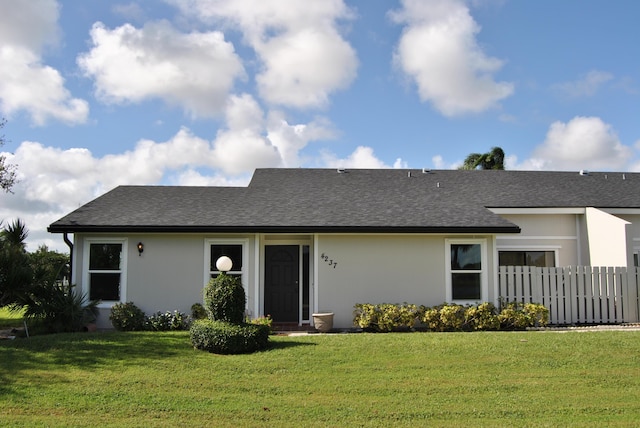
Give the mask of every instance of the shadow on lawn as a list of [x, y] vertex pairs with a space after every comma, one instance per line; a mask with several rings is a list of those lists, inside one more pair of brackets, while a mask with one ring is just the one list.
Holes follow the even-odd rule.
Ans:
[[116, 364], [141, 365], [148, 363], [150, 359], [157, 359], [173, 357], [186, 350], [192, 349], [187, 335], [183, 334], [158, 332], [148, 333], [98, 332], [100, 333], [73, 333], [36, 336], [26, 339], [19, 339], [0, 342], [0, 394], [17, 393], [12, 386], [21, 378], [28, 376], [30, 384], [58, 382], [65, 382], [61, 375], [55, 375], [47, 372], [61, 373], [63, 368], [86, 370], [92, 370], [103, 366]]

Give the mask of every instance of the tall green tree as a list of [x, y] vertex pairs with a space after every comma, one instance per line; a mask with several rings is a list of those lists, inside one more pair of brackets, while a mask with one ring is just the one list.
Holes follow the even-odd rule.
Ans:
[[[11, 192], [13, 187], [17, 181], [16, 166], [6, 162], [6, 156], [0, 156], [0, 188], [6, 192]], [[6, 141], [4, 135], [0, 135], [0, 147], [2, 147]], [[0, 130], [4, 127], [6, 123], [6, 119], [0, 119]]]
[[504, 170], [504, 165], [505, 155], [503, 150], [499, 147], [492, 147], [488, 153], [470, 153], [465, 159], [462, 166], [458, 169], [467, 170], [473, 170], [477, 169], [490, 170]]
[[18, 219], [4, 227], [0, 232], [0, 307], [9, 305], [20, 306], [24, 305], [31, 290], [33, 283], [33, 270], [31, 265], [29, 256], [26, 251], [26, 245], [25, 241], [28, 235], [28, 231], [24, 223]]

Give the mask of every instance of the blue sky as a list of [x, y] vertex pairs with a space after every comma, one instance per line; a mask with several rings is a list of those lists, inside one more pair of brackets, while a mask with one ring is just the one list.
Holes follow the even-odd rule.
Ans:
[[31, 231], [29, 250], [43, 243], [57, 249], [66, 250], [59, 237], [46, 233], [46, 225], [119, 184], [245, 185], [256, 167], [456, 168], [467, 154], [501, 146], [507, 154], [508, 169], [640, 171], [640, 44], [640, 1], [568, 0], [545, 2], [534, 0], [303, 0], [158, 0], [154, 1], [0, 0], [0, 115], [6, 118], [4, 156], [17, 167], [20, 179], [12, 194], [0, 194], [0, 219], [23, 218]]

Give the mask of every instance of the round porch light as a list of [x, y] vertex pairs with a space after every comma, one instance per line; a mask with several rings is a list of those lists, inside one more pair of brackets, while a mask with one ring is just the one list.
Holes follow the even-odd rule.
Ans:
[[227, 256], [222, 256], [216, 260], [216, 267], [219, 271], [224, 272], [228, 272], [232, 267], [232, 260]]

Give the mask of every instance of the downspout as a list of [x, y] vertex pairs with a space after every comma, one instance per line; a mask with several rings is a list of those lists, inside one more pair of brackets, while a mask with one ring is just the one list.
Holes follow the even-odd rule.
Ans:
[[66, 243], [70, 250], [69, 263], [69, 284], [73, 283], [72, 282], [73, 276], [73, 247], [74, 247], [73, 243], [69, 240], [67, 232], [63, 232], [63, 239], [65, 243]]

